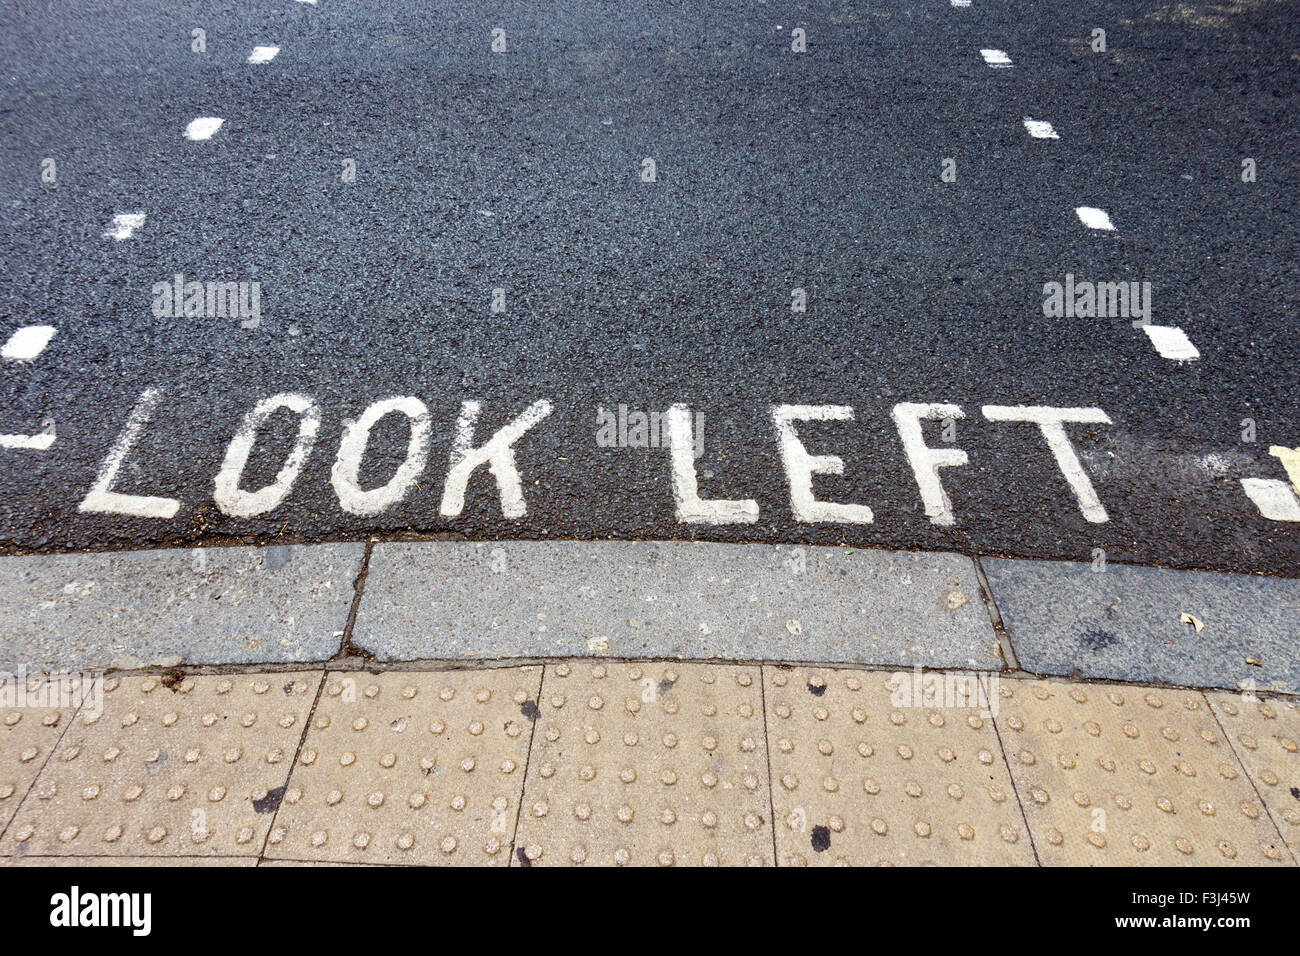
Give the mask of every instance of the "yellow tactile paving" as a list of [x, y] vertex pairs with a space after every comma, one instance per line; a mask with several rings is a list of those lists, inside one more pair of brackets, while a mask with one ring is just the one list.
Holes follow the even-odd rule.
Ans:
[[422, 865], [506, 865], [511, 849], [542, 668], [532, 667], [424, 673], [330, 673], [268, 842], [267, 858]]
[[764, 666], [778, 857], [782, 865], [831, 864], [873, 865], [878, 864], [1033, 864], [1033, 853], [990, 718], [962, 699], [950, 700], [951, 706], [914, 706], [922, 697], [901, 686], [903, 681], [934, 680], [935, 675], [904, 674], [901, 679], [884, 672]]
[[516, 844], [515, 865], [772, 865], [773, 857], [760, 672], [758, 667], [664, 663], [631, 664], [575, 662], [547, 666]]
[[842, 668], [581, 660], [541, 665], [427, 672], [271, 673], [173, 678], [132, 676], [105, 679], [102, 704], [0, 708], [0, 866], [120, 865], [746, 865], [1196, 865], [1295, 863], [1300, 834], [1300, 702], [1245, 695], [1001, 677]]
[[4, 852], [13, 855], [170, 855], [257, 856], [269, 827], [278, 791], [283, 788], [321, 675], [315, 672], [192, 677], [171, 685], [154, 676], [105, 679], [102, 714], [83, 709], [73, 720], [4, 834]]
[[[54, 708], [0, 707], [0, 811], [0, 832], [7, 827], [65, 728], [68, 720], [75, 711], [75, 707]], [[12, 853], [12, 844], [6, 843], [0, 846], [0, 852]]]
[[1211, 692], [1207, 695], [1238, 756], [1270, 811], [1274, 821], [1295, 856], [1300, 857], [1300, 708], [1295, 701], [1280, 699], [1261, 699], [1235, 694]]
[[1201, 692], [1028, 680], [1003, 680], [997, 725], [1034, 837], [1039, 857], [1044, 865], [1255, 865], [1293, 862], [1224, 736]]

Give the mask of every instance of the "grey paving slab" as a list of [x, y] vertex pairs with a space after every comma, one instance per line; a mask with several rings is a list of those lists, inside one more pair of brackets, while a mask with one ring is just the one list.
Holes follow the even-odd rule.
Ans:
[[377, 544], [374, 549], [353, 635], [354, 644], [383, 660], [586, 656], [794, 660], [986, 668], [998, 667], [996, 641], [970, 559], [952, 554], [686, 542], [444, 542]]
[[[1249, 575], [1160, 569], [1109, 564], [1099, 573], [1090, 563], [985, 559], [981, 560], [1020, 665], [1036, 673], [1227, 688], [1254, 685], [1281, 690], [1300, 691], [1300, 581]], [[1204, 626], [1182, 621], [1186, 613]]]
[[333, 656], [340, 645], [364, 551], [362, 543], [328, 545], [179, 549], [88, 554], [0, 557], [0, 666], [6, 669], [75, 669], [182, 664], [263, 663], [320, 660]]

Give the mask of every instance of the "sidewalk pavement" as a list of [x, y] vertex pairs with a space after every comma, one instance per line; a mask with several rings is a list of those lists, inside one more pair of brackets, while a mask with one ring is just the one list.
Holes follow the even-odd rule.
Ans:
[[448, 865], [701, 864], [1296, 865], [1300, 846], [1300, 651], [1297, 646], [1300, 581], [1252, 576], [835, 548], [620, 542], [375, 542], [0, 558], [1, 667], [20, 675], [0, 683], [0, 862], [17, 865], [150, 863]]

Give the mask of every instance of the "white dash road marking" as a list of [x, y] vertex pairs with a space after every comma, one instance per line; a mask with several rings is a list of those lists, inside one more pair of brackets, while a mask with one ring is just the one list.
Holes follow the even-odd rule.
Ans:
[[1240, 480], [1244, 491], [1252, 500], [1263, 517], [1277, 521], [1300, 522], [1300, 502], [1287, 482], [1279, 479], [1244, 478]]
[[952, 7], [967, 7], [971, 6], [971, 0], [950, 0]]
[[1143, 328], [1158, 352], [1163, 358], [1180, 361], [1192, 361], [1200, 357], [1200, 353], [1181, 328], [1164, 326], [1144, 325]]
[[104, 233], [104, 237], [121, 241], [131, 238], [135, 231], [143, 226], [146, 220], [146, 214], [141, 212], [115, 214], [112, 221], [110, 230]]
[[1011, 68], [1013, 64], [1009, 56], [1004, 51], [995, 49], [982, 49], [980, 52], [986, 64], [994, 68]]
[[219, 130], [224, 123], [224, 119], [215, 117], [197, 117], [188, 124], [184, 134], [187, 139], [196, 141], [209, 139]]
[[1077, 215], [1083, 224], [1090, 228], [1099, 230], [1114, 231], [1114, 226], [1106, 210], [1094, 207], [1082, 206], [1075, 209]]
[[255, 46], [246, 61], [251, 64], [260, 64], [272, 61], [281, 49], [277, 46]]
[[1046, 121], [1034, 120], [1028, 117], [1024, 117], [1023, 121], [1026, 129], [1033, 138], [1046, 139], [1059, 139], [1059, 136], [1053, 127], [1051, 123]]
[[31, 362], [43, 351], [56, 333], [56, 329], [51, 326], [39, 325], [20, 328], [12, 334], [0, 351], [0, 357], [11, 361], [24, 362]]

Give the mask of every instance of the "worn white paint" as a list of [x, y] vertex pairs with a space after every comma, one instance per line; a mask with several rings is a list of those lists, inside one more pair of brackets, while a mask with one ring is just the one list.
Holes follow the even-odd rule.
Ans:
[[512, 446], [519, 438], [551, 413], [553, 405], [547, 399], [537, 401], [511, 422], [500, 429], [483, 446], [473, 447], [474, 427], [481, 410], [481, 402], [463, 401], [457, 424], [457, 432], [450, 458], [450, 465], [440, 506], [440, 514], [447, 517], [458, 516], [463, 510], [465, 493], [470, 476], [480, 466], [486, 464], [496, 481], [501, 498], [502, 513], [505, 518], [523, 518], [527, 512], [520, 476], [516, 465]]
[[700, 499], [698, 492], [698, 484], [694, 460], [694, 442], [690, 408], [684, 404], [675, 404], [668, 410], [668, 419], [674, 492], [677, 520], [684, 523], [725, 524], [752, 523], [758, 520], [759, 508], [755, 500]]
[[142, 212], [116, 213], [110, 225], [110, 229], [103, 234], [104, 237], [121, 241], [131, 238], [136, 230], [142, 227], [146, 220], [146, 214]]
[[792, 510], [796, 520], [803, 522], [829, 522], [863, 524], [873, 522], [873, 511], [866, 505], [823, 502], [816, 499], [812, 487], [813, 474], [842, 474], [844, 470], [842, 458], [830, 455], [811, 456], [795, 432], [794, 421], [853, 421], [853, 409], [848, 406], [824, 405], [779, 405], [772, 409], [782, 460], [790, 488]]
[[31, 362], [43, 351], [56, 333], [56, 328], [46, 325], [35, 325], [20, 328], [13, 333], [0, 350], [0, 356], [7, 360], [19, 362]]
[[957, 7], [967, 7], [971, 6], [971, 0], [950, 0], [952, 6]]
[[1168, 359], [1182, 361], [1191, 361], [1200, 357], [1200, 353], [1181, 328], [1165, 326], [1143, 325], [1142, 327], [1161, 356]]
[[8, 434], [0, 435], [0, 448], [18, 450], [36, 450], [41, 451], [49, 449], [56, 439], [56, 430], [53, 422], [49, 422], [46, 429], [42, 432], [35, 435], [28, 435]]
[[898, 403], [893, 407], [892, 415], [909, 462], [914, 472], [926, 514], [935, 526], [951, 526], [956, 522], [951, 502], [941, 483], [938, 468], [960, 466], [968, 464], [968, 456], [964, 450], [952, 448], [933, 449], [925, 444], [921, 420], [963, 419], [965, 415], [958, 405], [938, 403]]
[[1069, 486], [1075, 495], [1082, 513], [1088, 522], [1103, 523], [1109, 521], [1107, 513], [1098, 498], [1089, 477], [1083, 468], [1064, 429], [1064, 423], [1111, 424], [1111, 419], [1100, 408], [1060, 408], [1041, 406], [983, 406], [983, 415], [991, 421], [1026, 422], [1037, 424]]
[[[345, 422], [338, 455], [331, 471], [331, 482], [343, 510], [353, 515], [374, 516], [402, 500], [425, 467], [431, 430], [431, 416], [423, 401], [411, 396], [400, 396], [377, 401], [368, 406], [358, 419]], [[359, 473], [372, 428], [385, 416], [396, 413], [405, 414], [409, 420], [409, 436], [406, 457], [388, 482], [376, 489], [364, 490], [359, 486]]]
[[[281, 504], [291, 489], [313, 448], [321, 423], [321, 412], [310, 396], [296, 393], [281, 393], [262, 400], [245, 416], [228, 447], [222, 466], [215, 480], [214, 499], [221, 513], [235, 517], [251, 517], [272, 511]], [[299, 416], [298, 434], [291, 450], [273, 483], [253, 492], [240, 489], [240, 482], [260, 429], [282, 407]]]
[[260, 64], [267, 63], [273, 60], [281, 49], [277, 46], [255, 46], [248, 57], [247, 62], [251, 64]]
[[149, 421], [162, 393], [160, 389], [150, 388], [144, 391], [99, 469], [94, 483], [79, 507], [80, 512], [118, 514], [140, 517], [168, 519], [174, 517], [180, 506], [180, 500], [165, 497], [124, 494], [111, 490], [119, 471]]
[[1109, 231], [1114, 231], [1114, 226], [1106, 210], [1094, 207], [1082, 206], [1075, 209], [1076, 213], [1081, 222], [1086, 226], [1093, 229]]
[[1286, 481], [1275, 479], [1246, 478], [1240, 480], [1243, 489], [1254, 503], [1263, 517], [1276, 521], [1300, 522], [1300, 500]]
[[184, 133], [185, 138], [196, 141], [209, 139], [219, 130], [224, 123], [224, 119], [216, 117], [197, 117], [189, 123]]
[[994, 68], [1008, 68], [1012, 67], [1012, 62], [1008, 55], [1004, 51], [996, 49], [982, 49], [980, 52], [986, 64]]
[[1032, 119], [1024, 116], [1023, 120], [1025, 128], [1033, 138], [1046, 139], [1059, 139], [1059, 136], [1050, 122], [1037, 120]]

